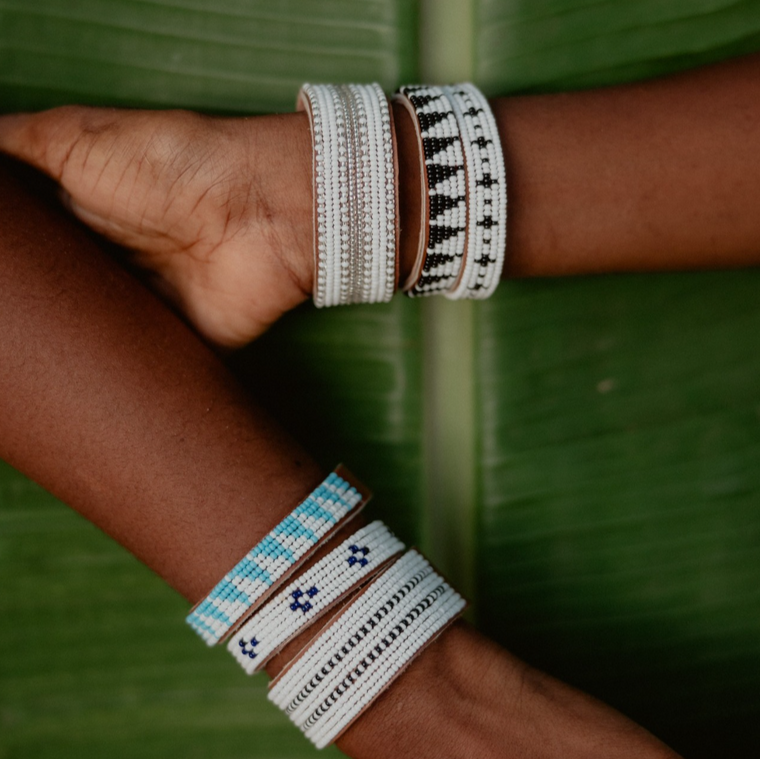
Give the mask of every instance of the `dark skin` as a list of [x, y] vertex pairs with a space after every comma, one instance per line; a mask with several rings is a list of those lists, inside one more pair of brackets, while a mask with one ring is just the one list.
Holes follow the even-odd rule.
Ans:
[[[749, 266], [760, 260], [760, 216], [756, 211], [760, 190], [760, 55], [753, 55], [660, 80], [580, 93], [496, 99], [492, 102], [505, 150], [509, 190], [508, 254], [503, 275], [514, 277]], [[296, 114], [240, 119], [209, 118], [186, 112], [153, 112], [69, 107], [36, 114], [0, 117], [0, 148], [30, 162], [60, 182], [69, 195], [72, 210], [96, 230], [131, 248], [159, 291], [178, 305], [202, 335], [221, 346], [236, 347], [256, 337], [283, 313], [310, 297], [313, 279], [311, 145], [306, 115]], [[413, 265], [420, 229], [417, 150], [405, 109], [395, 108], [400, 168], [401, 282]]]
[[[310, 490], [322, 475], [306, 454], [245, 398], [212, 353], [141, 287], [93, 247], [93, 242], [3, 178], [0, 235], [0, 310], [5, 328], [0, 341], [1, 455], [47, 487], [127, 546], [190, 600], [196, 602], [235, 561]], [[574, 94], [502, 99], [492, 102], [505, 147], [510, 189], [509, 248], [505, 276], [533, 276], [745, 266], [760, 259], [760, 151], [760, 56], [751, 56], [656, 82]], [[182, 112], [158, 113], [69, 108], [36, 115], [0, 118], [0, 148], [33, 163], [64, 185], [73, 211], [99, 231], [132, 248], [160, 291], [177, 303], [205, 338], [232, 348], [257, 336], [283, 313], [309, 297], [313, 278], [310, 140], [306, 118], [299, 114], [248, 119], [213, 119]], [[674, 755], [644, 731], [601, 704], [524, 665], [464, 623], [457, 623], [432, 645], [340, 740], [339, 747], [354, 757], [387, 757], [387, 726], [394, 725], [394, 756], [573, 757], [665, 757]], [[404, 112], [397, 110], [401, 216], [401, 280], [411, 267], [419, 236], [419, 196], [414, 174], [415, 148]], [[296, 643], [272, 667], [272, 674], [296, 651]]]
[[[303, 498], [324, 475], [305, 452], [246, 397], [215, 354], [159, 300], [109, 258], [82, 229], [27, 190], [2, 165], [0, 181], [0, 456], [33, 478], [122, 543], [193, 603], [203, 596], [225, 571]], [[525, 665], [462, 621], [457, 623], [436, 640], [338, 741], [339, 748], [356, 759], [395, 757], [645, 757], [655, 759], [676, 756], [648, 733], [608, 707]], [[296, 642], [269, 669], [274, 674], [299, 648]]]

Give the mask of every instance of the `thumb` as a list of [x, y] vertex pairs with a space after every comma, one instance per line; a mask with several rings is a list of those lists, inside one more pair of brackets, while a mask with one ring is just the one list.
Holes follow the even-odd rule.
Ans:
[[68, 106], [32, 114], [13, 114], [0, 117], [0, 150], [29, 163], [58, 181], [63, 181], [65, 170], [73, 163], [77, 163], [81, 169], [83, 160], [98, 157], [90, 155], [105, 133], [119, 129], [114, 110], [73, 106]]
[[[123, 244], [140, 246], [134, 236], [144, 218], [150, 190], [155, 190], [156, 183], [152, 168], [162, 166], [162, 154], [152, 159], [148, 152], [152, 144], [171, 144], [169, 139], [153, 140], [156, 130], [168, 117], [149, 112], [73, 106], [67, 106], [33, 114], [17, 114], [0, 117], [0, 149], [32, 165], [59, 182], [63, 189], [62, 200], [84, 223]], [[162, 195], [151, 206], [162, 210], [164, 200]]]

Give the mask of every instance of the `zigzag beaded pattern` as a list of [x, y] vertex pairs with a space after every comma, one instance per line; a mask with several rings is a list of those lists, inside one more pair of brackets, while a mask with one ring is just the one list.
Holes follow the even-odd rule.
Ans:
[[298, 577], [259, 611], [230, 639], [227, 648], [249, 675], [261, 669], [271, 655], [301, 630], [314, 622], [317, 617], [328, 610], [348, 592], [373, 576], [387, 560], [403, 550], [404, 546], [381, 521], [377, 520], [357, 531], [303, 574]]
[[464, 269], [460, 280], [447, 297], [454, 299], [463, 298], [483, 299], [491, 295], [498, 284], [504, 262], [506, 242], [506, 175], [500, 140], [495, 120], [485, 97], [473, 84], [465, 83], [444, 88], [452, 103], [462, 136], [467, 170], [468, 192], [468, 238]]
[[337, 524], [362, 501], [361, 493], [333, 471], [288, 517], [283, 520], [238, 563], [189, 614], [185, 621], [211, 646], [215, 644], [294, 566]]
[[368, 592], [356, 599], [346, 612], [321, 634], [300, 659], [273, 683], [269, 696], [318, 746], [327, 745], [385, 686], [437, 630], [461, 612], [465, 603], [416, 551], [409, 551], [385, 573], [375, 580]]
[[432, 294], [450, 289], [457, 281], [462, 264], [466, 233], [467, 196], [465, 190], [465, 166], [460, 134], [452, 105], [442, 88], [431, 86], [403, 86], [399, 91], [413, 106], [420, 130], [426, 173], [426, 193], [428, 210], [427, 247], [420, 277], [406, 293], [412, 297]]

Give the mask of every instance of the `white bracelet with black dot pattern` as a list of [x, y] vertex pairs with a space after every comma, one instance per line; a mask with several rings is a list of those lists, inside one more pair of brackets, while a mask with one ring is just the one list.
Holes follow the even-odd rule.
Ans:
[[409, 551], [383, 574], [339, 616], [312, 644], [309, 649], [276, 679], [270, 689], [269, 698], [284, 710], [319, 748], [329, 744], [356, 718], [409, 662], [417, 652], [464, 609], [465, 602], [432, 568], [417, 551]]
[[314, 154], [315, 274], [314, 302], [318, 307], [362, 303], [385, 302], [393, 296], [396, 280], [396, 179], [390, 107], [387, 99], [379, 85], [320, 85], [304, 84], [299, 95], [298, 107], [307, 111], [311, 124]]
[[[316, 711], [314, 725], [306, 730], [306, 734], [318, 748], [323, 748], [335, 741], [409, 663], [420, 650], [437, 635], [465, 609], [465, 601], [451, 587], [438, 586], [410, 611], [392, 631], [386, 635], [346, 678], [333, 695], [320, 706], [323, 711], [334, 706], [332, 713], [327, 713], [324, 720], [319, 719], [322, 712]], [[345, 695], [341, 689], [351, 687], [354, 691], [336, 703], [330, 699]], [[384, 653], [389, 657], [385, 662], [381, 658]]]
[[259, 671], [271, 656], [303, 629], [312, 624], [349, 592], [365, 582], [380, 570], [388, 560], [402, 551], [405, 545], [378, 519], [357, 531], [322, 559], [296, 579], [255, 614], [228, 642], [228, 649], [248, 674]]
[[423, 206], [427, 223], [422, 225], [422, 236], [413, 278], [405, 287], [407, 294], [413, 297], [448, 291], [457, 281], [462, 266], [466, 236], [466, 205], [465, 164], [459, 127], [451, 101], [442, 87], [417, 85], [401, 87], [395, 97], [413, 113], [424, 166]]
[[465, 298], [482, 299], [491, 295], [499, 282], [505, 258], [507, 209], [506, 176], [501, 145], [496, 123], [487, 100], [473, 84], [465, 83], [443, 88], [452, 103], [460, 130], [466, 163], [468, 204], [467, 233], [467, 245], [464, 267], [458, 282], [446, 295], [451, 299]]

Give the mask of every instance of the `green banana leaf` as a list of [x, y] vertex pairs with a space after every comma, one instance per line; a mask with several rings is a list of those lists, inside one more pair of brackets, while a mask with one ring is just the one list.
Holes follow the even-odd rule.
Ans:
[[[476, 579], [480, 627], [528, 661], [616, 706], [688, 757], [756, 757], [760, 741], [760, 387], [758, 272], [605, 277], [509, 284], [476, 310], [472, 336], [477, 398]], [[537, 92], [609, 84], [665, 73], [760, 49], [760, 4], [719, 0], [628, 0], [590, 3], [577, 0], [482, 0], [476, 5], [474, 70], [477, 79], [490, 93]]]
[[[112, 541], [7, 466], [0, 472], [0, 758], [156, 757], [276, 757], [284, 759], [317, 755], [314, 748], [266, 698], [266, 676], [246, 678], [225, 650], [206, 650], [182, 621], [188, 605]], [[416, 76], [416, 6], [403, 0], [259, 3], [242, 0], [44, 0], [33, 3], [0, 1], [0, 111], [41, 108], [70, 102], [149, 107], [182, 107], [233, 113], [291, 110], [302, 81], [377, 80], [388, 90]], [[331, 468], [341, 459], [375, 489], [375, 509], [410, 543], [418, 539], [421, 500], [420, 315], [412, 303], [399, 299], [387, 306], [315, 312], [310, 307], [293, 314], [257, 344], [232, 360], [253, 391]]]
[[[477, 624], [527, 660], [615, 704], [689, 757], [754, 757], [760, 744], [760, 603], [756, 589], [760, 575], [760, 451], [757, 274], [737, 272], [710, 275], [628, 276], [509, 284], [485, 305], [420, 303], [398, 298], [385, 307], [297, 311], [230, 362], [250, 388], [327, 466], [343, 459], [377, 492], [375, 508], [407, 541], [417, 541], [474, 596]], [[437, 77], [442, 60], [448, 77], [472, 77], [492, 95], [609, 84], [672, 71], [760, 48], [760, 6], [748, 0], [614, 0], [424, 0], [321, 1], [268, 0], [0, 0], [0, 112], [72, 103], [185, 108], [231, 113], [289, 110], [301, 81], [378, 80], [388, 91], [402, 81]], [[180, 623], [187, 605], [118, 546], [6, 465], [0, 478], [0, 758], [132, 756], [302, 757], [317, 754], [266, 700], [264, 679], [244, 679], [225, 651], [207, 651]]]

